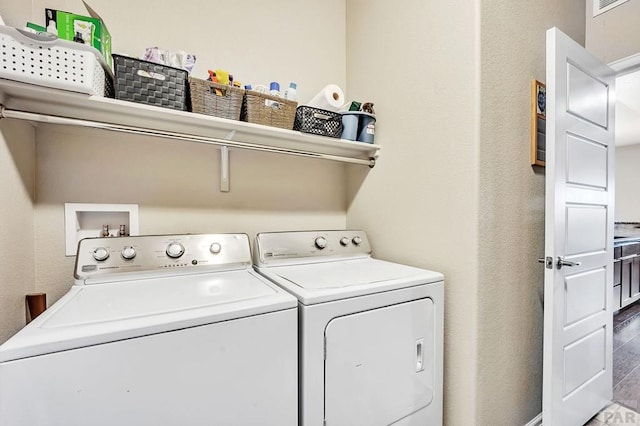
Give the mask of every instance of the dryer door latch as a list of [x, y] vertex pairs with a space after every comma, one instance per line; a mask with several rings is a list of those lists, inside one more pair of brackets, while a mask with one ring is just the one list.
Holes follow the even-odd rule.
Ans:
[[424, 339], [420, 339], [416, 341], [416, 372], [419, 372], [424, 370], [424, 353], [423, 349], [424, 343]]

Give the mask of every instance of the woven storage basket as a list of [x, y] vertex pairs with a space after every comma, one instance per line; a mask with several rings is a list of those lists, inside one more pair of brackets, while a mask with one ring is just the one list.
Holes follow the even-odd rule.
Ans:
[[343, 128], [341, 114], [308, 106], [299, 106], [296, 111], [295, 120], [293, 130], [298, 130], [305, 133], [308, 133], [336, 138], [340, 138]]
[[[191, 98], [192, 112], [224, 118], [228, 119], [239, 120], [240, 118], [245, 89], [220, 84], [200, 79], [189, 77], [190, 97]], [[216, 88], [220, 91], [221, 95], [216, 94]]]
[[188, 110], [188, 100], [187, 71], [151, 62], [114, 54], [113, 60], [115, 75], [115, 98], [119, 99], [185, 111]]
[[292, 129], [296, 110], [297, 102], [249, 90], [245, 92], [245, 101], [243, 107], [242, 120], [251, 123], [259, 124], [287, 129]]

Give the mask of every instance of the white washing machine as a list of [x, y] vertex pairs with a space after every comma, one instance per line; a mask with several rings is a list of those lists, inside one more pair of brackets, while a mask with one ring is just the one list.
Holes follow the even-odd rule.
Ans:
[[297, 297], [299, 304], [300, 426], [407, 425], [442, 425], [443, 381], [443, 276], [439, 273], [371, 258], [371, 248], [363, 231], [313, 231], [313, 232], [258, 233], [254, 255], [254, 264], [260, 273]]
[[297, 300], [252, 270], [249, 238], [243, 234], [214, 234], [128, 237], [85, 239], [80, 242], [75, 267], [76, 283], [65, 296], [0, 347], [0, 425], [14, 426], [159, 425], [297, 425]]

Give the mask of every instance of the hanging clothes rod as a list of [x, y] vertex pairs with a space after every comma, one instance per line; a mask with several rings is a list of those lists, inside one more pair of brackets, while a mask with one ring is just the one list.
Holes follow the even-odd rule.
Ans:
[[375, 158], [361, 159], [285, 148], [269, 147], [239, 141], [171, 132], [107, 123], [62, 117], [7, 109], [3, 106], [0, 110], [0, 118], [6, 118], [51, 124], [66, 125], [89, 128], [93, 128], [117, 132], [158, 137], [167, 139], [178, 140], [209, 144], [225, 147], [282, 154], [301, 157], [322, 159], [369, 166], [371, 168], [375, 166]]

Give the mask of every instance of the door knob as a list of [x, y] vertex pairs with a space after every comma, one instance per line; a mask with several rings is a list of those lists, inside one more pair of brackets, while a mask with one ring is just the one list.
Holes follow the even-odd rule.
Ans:
[[[581, 265], [581, 262], [573, 262], [564, 260], [560, 255], [555, 262], [555, 266], [560, 269], [564, 266], [572, 267]], [[538, 261], [540, 263], [544, 263], [547, 269], [553, 269], [554, 262], [552, 257], [547, 257], [545, 258], [539, 258]]]
[[560, 269], [564, 266], [572, 267], [581, 265], [581, 262], [573, 262], [564, 260], [562, 257], [558, 256], [557, 258], [556, 265], [558, 269]]

